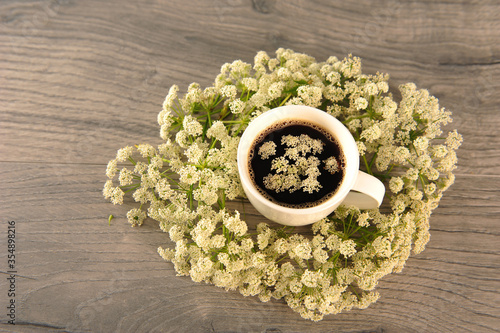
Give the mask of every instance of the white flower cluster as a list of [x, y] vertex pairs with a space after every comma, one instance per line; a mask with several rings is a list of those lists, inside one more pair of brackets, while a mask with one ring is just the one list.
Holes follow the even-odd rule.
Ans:
[[337, 173], [340, 169], [340, 167], [339, 163], [335, 157], [334, 156], [330, 156], [329, 158], [325, 160], [325, 167], [324, 167], [329, 173], [333, 174]]
[[[281, 138], [281, 145], [284, 146], [284, 155], [276, 157], [272, 160], [271, 169], [276, 173], [271, 173], [264, 177], [264, 185], [267, 189], [278, 193], [285, 191], [292, 193], [301, 189], [305, 192], [310, 193], [321, 190], [322, 186], [317, 179], [320, 174], [319, 166], [321, 162], [315, 155], [320, 154], [323, 150], [324, 143], [319, 139], [314, 139], [305, 133], [298, 135], [286, 135]], [[268, 141], [263, 143], [259, 150], [262, 159], [266, 159], [276, 154], [276, 144], [272, 141]], [[326, 167], [330, 165], [331, 159], [329, 159]]]
[[[400, 86], [402, 100], [397, 104], [388, 91], [388, 76], [383, 74], [367, 75], [362, 73], [360, 59], [350, 56], [342, 60], [332, 57], [323, 62], [318, 62], [310, 56], [279, 48], [274, 59], [264, 52], [258, 52], [252, 65], [238, 60], [223, 66], [213, 85], [204, 89], [194, 82], [183, 97], [178, 96], [179, 87], [172, 86], [157, 117], [163, 143], [156, 147], [146, 144], [121, 149], [107, 167], [103, 196], [115, 204], [123, 204], [125, 193], [132, 192], [132, 198], [140, 204], [126, 215], [133, 226], [141, 225], [147, 216], [159, 222], [161, 229], [169, 234], [174, 248], [159, 248], [160, 255], [173, 263], [178, 275], [190, 275], [195, 282], [204, 281], [229, 290], [239, 290], [244, 296], [257, 295], [263, 302], [273, 298], [282, 299], [303, 317], [320, 321], [324, 316], [355, 308], [366, 308], [380, 296], [373, 290], [381, 278], [389, 273], [401, 271], [412, 250], [417, 253], [423, 250], [429, 239], [429, 218], [445, 191], [454, 181], [453, 171], [457, 162], [456, 151], [463, 138], [455, 131], [442, 136], [441, 127], [451, 121], [450, 113], [439, 107], [438, 101], [425, 90], [419, 90], [411, 83]], [[238, 212], [229, 212], [225, 201], [244, 196], [238, 177], [236, 150], [241, 134], [252, 119], [272, 108], [287, 104], [302, 104], [319, 108], [336, 117], [346, 125], [356, 139], [364, 170], [385, 181], [389, 190], [386, 196], [391, 208], [386, 213], [378, 209], [363, 211], [353, 207], [340, 206], [331, 216], [313, 224], [311, 237], [295, 233], [291, 228], [265, 224], [258, 225], [256, 235], [248, 233], [249, 228]], [[262, 157], [275, 155], [274, 148], [269, 145], [262, 150]], [[286, 170], [291, 167], [281, 160], [276, 163], [276, 170]], [[337, 161], [331, 160], [326, 165], [327, 169], [335, 170]], [[133, 167], [122, 164], [128, 161]]]

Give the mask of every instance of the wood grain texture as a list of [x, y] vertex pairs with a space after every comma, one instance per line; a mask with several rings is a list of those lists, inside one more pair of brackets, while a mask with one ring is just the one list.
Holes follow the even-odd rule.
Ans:
[[[0, 235], [0, 272], [6, 273], [6, 240], [7, 220], [17, 221], [17, 326], [8, 325], [5, 311], [0, 311], [0, 332], [494, 332], [500, 328], [500, 227], [498, 223], [500, 211], [500, 94], [500, 7], [496, 1], [385, 1], [225, 0], [145, 0], [137, 1], [12, 0], [0, 2]], [[258, 49], [272, 53], [279, 47], [291, 48], [323, 60], [332, 55], [342, 57], [350, 53], [362, 58], [365, 73], [388, 72], [395, 95], [399, 84], [412, 81], [440, 99], [441, 106], [453, 111], [453, 125], [464, 137], [464, 145], [458, 150], [459, 166], [456, 180], [431, 218], [431, 239], [424, 253], [411, 257], [402, 273], [386, 277], [379, 283], [380, 300], [370, 308], [329, 316], [317, 324], [303, 320], [281, 301], [264, 302], [176, 276], [172, 266], [157, 255], [156, 247], [170, 244], [167, 236], [149, 219], [142, 228], [130, 228], [124, 217], [132, 202], [115, 207], [103, 199], [101, 193], [106, 163], [122, 145], [160, 142], [156, 116], [170, 85], [178, 83], [183, 90], [193, 81], [209, 86], [223, 63], [238, 59], [251, 62]], [[7, 284], [5, 274], [0, 274], [0, 308], [5, 308]], [[247, 218], [253, 225], [263, 219], [246, 203]], [[117, 216], [108, 226], [109, 213]]]

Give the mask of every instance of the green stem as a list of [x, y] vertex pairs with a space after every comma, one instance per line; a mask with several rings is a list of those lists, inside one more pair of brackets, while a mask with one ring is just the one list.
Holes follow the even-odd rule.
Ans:
[[344, 125], [352, 121], [352, 120], [365, 118], [369, 118], [371, 116], [367, 113], [364, 114], [356, 117], [352, 117], [347, 119], [342, 122]]
[[193, 203], [194, 205], [193, 198], [193, 185], [190, 185], [190, 190], [189, 188], [188, 194], [189, 200], [190, 210], [193, 210]]
[[353, 291], [358, 299], [358, 300], [361, 299], [361, 298], [358, 293], [352, 285], [350, 285], [351, 290]]
[[128, 157], [128, 160], [135, 166], [137, 164], [133, 158], [132, 157]]
[[136, 189], [140, 187], [140, 184], [138, 184], [133, 187], [125, 191], [122, 192], [127, 193]]
[[367, 160], [366, 157], [366, 155], [363, 155], [363, 160], [368, 174], [373, 175], [373, 172], [371, 170], [370, 165]]
[[292, 95], [293, 94], [288, 94], [279, 105], [279, 107], [284, 105], [289, 99]]
[[225, 204], [226, 200], [225, 191], [223, 190], [221, 191], [222, 193], [220, 200], [219, 198], [217, 202], [220, 209], [224, 209], [225, 208]]

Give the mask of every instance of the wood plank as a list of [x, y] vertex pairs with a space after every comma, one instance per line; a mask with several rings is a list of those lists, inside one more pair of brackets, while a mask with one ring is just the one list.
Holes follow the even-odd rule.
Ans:
[[[170, 85], [176, 83], [184, 87], [193, 80], [209, 86], [223, 62], [240, 58], [250, 62], [257, 50], [264, 49], [271, 53], [279, 46], [291, 47], [324, 60], [331, 55], [345, 56], [350, 51], [363, 58], [366, 73], [385, 72], [391, 74], [393, 91], [401, 83], [412, 81], [439, 97], [442, 106], [453, 111], [455, 120], [453, 127], [465, 134], [465, 144], [459, 152], [461, 172], [479, 174], [498, 174], [499, 138], [493, 134], [500, 124], [500, 116], [496, 111], [500, 98], [495, 92], [500, 88], [500, 71], [498, 43], [493, 43], [499, 22], [487, 5], [456, 5], [459, 15], [451, 16], [445, 13], [453, 9], [449, 3], [415, 4], [407, 8], [396, 2], [387, 2], [395, 7], [386, 12], [378, 6], [364, 19], [362, 4], [343, 6], [321, 2], [312, 4], [311, 11], [317, 13], [318, 19], [335, 25], [338, 29], [329, 29], [324, 25], [318, 34], [303, 17], [308, 9], [299, 2], [276, 5], [263, 2], [253, 6], [242, 1], [228, 2], [218, 7], [200, 1], [187, 14], [181, 1], [170, 2], [168, 7], [148, 3], [138, 9], [133, 21], [122, 21], [134, 4], [116, 6], [91, 2], [80, 4], [63, 1], [58, 7], [20, 7], [11, 2], [4, 2], [4, 30], [9, 34], [0, 36], [0, 51], [5, 55], [0, 74], [3, 92], [0, 96], [0, 134], [5, 138], [0, 144], [3, 161], [19, 161], [29, 154], [31, 161], [102, 163], [117, 149], [126, 144], [158, 141], [157, 112]], [[488, 28], [479, 37], [471, 23]], [[409, 36], [401, 35], [400, 22], [405, 22]], [[464, 16], [462, 10], [473, 10], [475, 17]], [[38, 24], [34, 17], [46, 15], [46, 20]], [[445, 27], [449, 33], [442, 36], [435, 33]], [[242, 46], [240, 39], [252, 41]], [[482, 146], [484, 141], [490, 142], [488, 148]], [[274, 33], [283, 38], [268, 37]], [[337, 41], [331, 45], [324, 40]]]
[[[500, 104], [500, 8], [496, 1], [430, 1], [404, 2], [397, 0], [372, 1], [232, 0], [142, 0], [136, 1], [8, 0], [0, 2], [0, 228], [6, 230], [6, 221], [16, 221], [17, 267], [17, 326], [8, 325], [5, 312], [0, 312], [0, 332], [103, 332], [114, 331], [155, 332], [280, 332], [494, 332], [500, 325], [499, 237], [500, 189], [500, 116], [497, 109]], [[151, 219], [142, 228], [131, 228], [124, 217], [132, 201], [116, 207], [102, 199], [101, 192], [106, 164], [122, 146], [145, 142], [155, 144], [160, 142], [156, 116], [170, 85], [178, 83], [183, 91], [193, 80], [206, 87], [212, 82], [222, 64], [239, 58], [250, 63], [258, 49], [272, 53], [280, 46], [309, 54], [321, 61], [332, 55], [342, 57], [350, 53], [362, 58], [365, 73], [385, 72], [391, 75], [391, 89], [396, 96], [399, 83], [412, 82], [439, 98], [441, 106], [454, 112], [454, 127], [465, 137], [458, 154], [457, 178], [431, 219], [431, 239], [424, 252], [409, 259], [402, 273], [385, 277], [379, 284], [380, 300], [370, 308], [330, 316], [318, 324], [303, 320], [280, 300], [262, 303], [256, 298], [225, 291], [210, 285], [193, 283], [189, 277], [177, 277], [171, 264], [164, 262], [156, 253], [157, 247], [171, 244], [168, 238]], [[5, 277], [6, 251], [0, 251], [0, 305], [4, 306], [8, 281]], [[262, 218], [247, 202], [243, 207], [252, 229]], [[109, 213], [117, 216], [108, 226]], [[7, 233], [0, 231], [2, 245]]]
[[[160, 331], [167, 326], [173, 331], [262, 331], [274, 329], [319, 332], [325, 330], [382, 331], [386, 332], [459, 331], [493, 331], [499, 320], [499, 300], [500, 280], [495, 274], [500, 267], [498, 243], [500, 232], [493, 222], [500, 211], [498, 187], [500, 180], [484, 176], [462, 177], [450, 189], [431, 219], [431, 241], [423, 253], [410, 259], [402, 273], [386, 277], [379, 284], [380, 300], [369, 308], [326, 317], [324, 321], [313, 324], [302, 319], [281, 301], [262, 303], [255, 297], [244, 298], [238, 292], [227, 292], [210, 285], [193, 283], [189, 277], [176, 277], [172, 265], [163, 261], [156, 253], [156, 247], [171, 244], [167, 235], [161, 232], [154, 221], [148, 220], [142, 228], [130, 228], [124, 216], [131, 203], [115, 207], [101, 197], [100, 188], [104, 180], [103, 165], [40, 165], [21, 163], [0, 163], [0, 168], [5, 190], [12, 195], [1, 200], [1, 217], [17, 222], [19, 300], [22, 304], [18, 314], [20, 323], [37, 324], [74, 331]], [[246, 203], [247, 213], [255, 224], [254, 211]], [[107, 216], [111, 213], [117, 216], [108, 226]], [[468, 200], [458, 204], [466, 191]]]

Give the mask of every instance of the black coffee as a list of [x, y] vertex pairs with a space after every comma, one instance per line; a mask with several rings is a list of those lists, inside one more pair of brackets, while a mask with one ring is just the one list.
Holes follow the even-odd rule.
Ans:
[[285, 120], [263, 131], [252, 144], [249, 155], [249, 167], [251, 179], [258, 190], [269, 200], [286, 207], [299, 208], [313, 207], [327, 200], [334, 195], [343, 179], [345, 164], [344, 156], [336, 139], [330, 134], [319, 126], [302, 120]]

